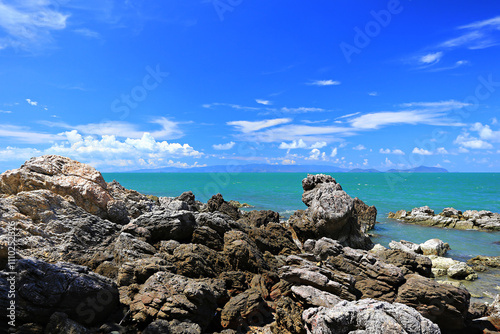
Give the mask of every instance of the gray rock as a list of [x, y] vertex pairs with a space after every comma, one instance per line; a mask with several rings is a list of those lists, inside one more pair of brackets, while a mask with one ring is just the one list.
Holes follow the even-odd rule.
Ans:
[[441, 332], [438, 326], [424, 317], [414, 309], [405, 305], [397, 303], [392, 304], [371, 299], [364, 299], [357, 301], [343, 301], [331, 308], [318, 307], [305, 310], [303, 314], [303, 319], [306, 325], [307, 333], [314, 334], [354, 333], [359, 334], [383, 334], [387, 333], [402, 334], [437, 334]]
[[389, 244], [389, 248], [394, 249], [398, 249], [407, 252], [411, 252], [419, 254], [422, 254], [422, 250], [420, 245], [415, 243], [403, 240], [399, 242], [395, 241], [391, 241]]
[[301, 286], [292, 286], [291, 290], [296, 296], [306, 304], [310, 306], [322, 306], [328, 308], [333, 307], [337, 304], [343, 300], [335, 295], [315, 288], [310, 286], [299, 285]]
[[459, 279], [473, 280], [478, 278], [476, 277], [478, 277], [474, 270], [469, 266], [465, 263], [461, 262], [450, 266], [447, 270], [447, 274], [450, 278]]
[[168, 240], [187, 241], [191, 240], [193, 231], [194, 231], [196, 223], [193, 213], [189, 211], [175, 211], [164, 210], [160, 211], [155, 211], [146, 213], [131, 221], [131, 224], [146, 228], [150, 233], [150, 237], [147, 241], [154, 243], [163, 240]]
[[444, 256], [450, 248], [449, 244], [442, 241], [438, 239], [431, 239], [419, 245], [424, 255], [431, 255]]

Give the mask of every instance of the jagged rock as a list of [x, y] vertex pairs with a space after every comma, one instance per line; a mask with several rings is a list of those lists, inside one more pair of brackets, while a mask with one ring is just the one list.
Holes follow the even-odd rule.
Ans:
[[210, 198], [207, 203], [207, 210], [210, 212], [214, 212], [218, 211], [222, 213], [226, 214], [232, 218], [232, 219], [237, 220], [241, 218], [241, 214], [238, 208], [235, 207], [224, 200], [222, 195], [219, 193]]
[[189, 322], [181, 322], [177, 320], [173, 320], [169, 322], [165, 320], [156, 320], [148, 325], [142, 334], [202, 334], [202, 330], [199, 324]]
[[157, 251], [153, 246], [146, 242], [136, 238], [133, 235], [123, 232], [118, 237], [113, 245], [112, 249], [114, 257], [115, 262], [120, 265], [126, 262], [134, 261], [146, 257], [150, 257]]
[[302, 314], [304, 310], [302, 306], [294, 302], [290, 297], [284, 297], [280, 298], [276, 304], [276, 325], [272, 333], [281, 334], [304, 334], [306, 333], [304, 324], [302, 320]]
[[259, 249], [263, 252], [269, 251], [270, 253], [275, 255], [282, 254], [295, 254], [300, 251], [296, 244], [294, 243], [291, 232], [278, 223], [269, 223], [266, 225], [251, 229], [248, 233], [249, 237], [253, 240]]
[[163, 240], [160, 242], [160, 246], [159, 248], [160, 252], [164, 252], [169, 254], [173, 254], [176, 248], [180, 246], [181, 245], [178, 241], [174, 240], [169, 240], [167, 241]]
[[202, 226], [197, 228], [193, 232], [192, 239], [192, 243], [202, 244], [214, 250], [221, 251], [223, 248], [223, 237], [210, 227], [206, 226]]
[[265, 299], [268, 299], [270, 295], [270, 291], [274, 285], [276, 283], [280, 280], [277, 274], [270, 272], [266, 272], [268, 273], [259, 274], [255, 275], [250, 282], [250, 288], [254, 288], [260, 291], [261, 296]]
[[365, 233], [374, 228], [376, 223], [377, 210], [374, 206], [370, 206], [366, 205], [363, 201], [356, 197], [354, 200], [354, 209], [356, 213], [357, 219], [361, 227], [361, 232]]
[[455, 209], [450, 207], [451, 208], [444, 208], [440, 215], [447, 217], [454, 217], [459, 218], [459, 216], [463, 213], [460, 211]]
[[195, 215], [196, 223], [197, 227], [207, 226], [214, 230], [222, 237], [224, 236], [225, 232], [227, 232], [234, 229], [239, 230], [245, 230], [241, 224], [236, 222], [229, 216], [223, 213], [219, 212], [215, 212], [213, 213], [199, 213]]
[[462, 262], [458, 263], [451, 266], [447, 269], [447, 275], [451, 278], [457, 279], [474, 280], [478, 278], [478, 277], [474, 270], [466, 264]]
[[322, 238], [316, 242], [315, 240], [307, 241], [304, 245], [304, 249], [309, 252], [313, 253], [317, 261], [323, 261], [326, 268], [350, 275], [355, 279], [355, 287], [360, 293], [362, 298], [374, 298], [386, 301], [393, 301], [396, 296], [397, 289], [404, 283], [404, 278], [401, 269], [391, 264], [384, 263], [368, 252], [347, 247], [343, 247], [337, 241], [326, 238]]
[[70, 319], [68, 317], [65, 313], [57, 312], [51, 316], [48, 324], [45, 329], [45, 333], [58, 334], [89, 334], [93, 333], [89, 329]]
[[335, 295], [315, 288], [311, 286], [301, 285], [299, 286], [292, 286], [291, 289], [295, 296], [296, 296], [302, 301], [309, 306], [321, 306], [329, 308], [334, 306], [342, 300], [341, 298]]
[[415, 208], [411, 210], [411, 216], [416, 217], [414, 218], [423, 217], [429, 217], [434, 215], [434, 210], [430, 209], [430, 207], [428, 206], [422, 206], [424, 207]]
[[115, 180], [107, 184], [107, 188], [112, 197], [117, 201], [120, 201], [124, 203], [128, 212], [129, 219], [136, 218], [144, 213], [153, 211], [159, 207], [159, 202], [149, 196], [140, 193], [134, 190], [127, 189], [120, 184]]
[[[86, 327], [102, 322], [118, 308], [119, 304], [118, 290], [115, 283], [109, 279], [89, 271], [86, 267], [68, 263], [51, 264], [32, 258], [18, 260], [15, 266], [17, 295], [16, 302], [17, 324], [34, 322], [38, 324], [47, 324], [54, 313], [59, 312], [65, 313], [71, 319]], [[4, 304], [7, 294], [0, 294], [0, 304]], [[5, 281], [7, 275], [0, 272], [0, 281]], [[5, 284], [7, 286], [6, 282], [0, 282], [0, 286]]]
[[398, 249], [403, 251], [413, 253], [422, 254], [422, 250], [420, 245], [408, 241], [402, 240], [400, 242], [394, 241], [392, 240], [389, 244], [389, 248], [394, 249]]
[[161, 271], [166, 271], [175, 273], [177, 269], [175, 266], [168, 262], [164, 259], [156, 257], [150, 257], [146, 259], [142, 258], [132, 262], [127, 262], [122, 265], [119, 269], [118, 273], [117, 282], [119, 286], [125, 286], [133, 284], [142, 284], [151, 276], [155, 273]]
[[420, 245], [423, 255], [431, 255], [444, 256], [450, 248], [449, 244], [442, 241], [438, 239], [430, 239]]
[[246, 270], [254, 273], [258, 273], [269, 269], [269, 267], [254, 241], [249, 238], [246, 234], [240, 231], [229, 231], [224, 234], [224, 254], [228, 256], [228, 261], [234, 270]]
[[224, 281], [229, 296], [232, 297], [246, 290], [250, 287], [250, 283], [253, 277], [251, 273], [240, 271], [225, 271], [220, 274], [218, 278]]
[[[375, 219], [369, 218], [364, 205], [359, 204], [355, 205], [355, 201], [346, 193], [342, 189], [341, 185], [336, 183], [335, 179], [328, 175], [318, 174], [320, 175], [310, 175], [302, 181], [304, 192], [302, 196], [302, 201], [309, 207], [304, 211], [300, 210], [294, 213], [288, 221], [289, 224], [294, 231], [301, 242], [304, 242], [308, 239], [318, 239], [322, 237], [327, 237], [335, 239], [345, 245], [357, 248], [370, 249], [373, 245], [367, 235], [363, 231], [367, 229], [362, 227], [362, 223]], [[372, 216], [376, 210], [368, 210]], [[358, 213], [356, 208], [364, 208]]]
[[229, 265], [223, 255], [216, 251], [211, 249], [206, 246], [198, 244], [182, 244], [174, 250], [172, 260], [177, 268], [177, 273], [184, 276], [192, 278], [201, 278], [206, 277], [215, 278], [223, 271], [228, 269]]
[[161, 211], [155, 211], [146, 213], [131, 221], [131, 223], [144, 228], [148, 230], [150, 234], [148, 241], [152, 243], [158, 242], [162, 240], [168, 240], [187, 241], [191, 240], [193, 232], [195, 228], [196, 222], [195, 218], [192, 212], [188, 211], [170, 211], [165, 210]]
[[405, 304], [414, 308], [427, 318], [439, 325], [442, 330], [459, 330], [463, 328], [469, 305], [470, 295], [467, 290], [458, 288], [447, 284], [440, 284], [430, 279], [415, 274], [407, 276], [407, 282], [399, 288], [396, 302]]
[[264, 210], [260, 211], [254, 210], [253, 211], [245, 212], [242, 217], [238, 221], [238, 222], [247, 226], [254, 227], [259, 227], [267, 225], [269, 223], [279, 223], [279, 213], [269, 210]]
[[405, 210], [400, 210], [396, 212], [395, 213], [391, 212], [388, 214], [388, 218], [395, 219], [400, 219], [405, 218], [408, 214], [409, 213]]
[[392, 304], [371, 299], [363, 299], [358, 301], [342, 301], [332, 308], [319, 307], [306, 309], [303, 314], [303, 319], [306, 325], [307, 332], [312, 334], [357, 333], [383, 334], [387, 333], [402, 334], [412, 333], [417, 334], [423, 333], [432, 334], [437, 334], [441, 333], [438, 326], [425, 318], [414, 309], [405, 305], [397, 303]]
[[203, 332], [207, 327], [214, 317], [217, 307], [219, 299], [223, 298], [225, 293], [224, 285], [223, 281], [211, 279], [192, 279], [182, 276], [166, 272], [157, 272], [146, 281], [134, 298], [130, 306], [131, 318], [135, 321], [146, 324], [152, 321], [159, 320], [168, 320], [190, 321], [198, 324], [201, 328]]
[[390, 250], [381, 250], [375, 253], [381, 260], [387, 263], [392, 264], [400, 268], [405, 276], [409, 274], [417, 273], [423, 276], [427, 277], [431, 277], [432, 273], [432, 261], [428, 257], [414, 253], [405, 251], [398, 249], [392, 249]]
[[[69, 196], [70, 201], [48, 190], [35, 190], [28, 192], [22, 192], [8, 197], [0, 198], [0, 229], [7, 232], [7, 224], [15, 224], [17, 236], [16, 245], [19, 253], [24, 256], [34, 256], [51, 262], [64, 261], [87, 265], [96, 249], [105, 247], [119, 231], [119, 225], [90, 214], [75, 204]], [[6, 245], [8, 233], [0, 233], [0, 243]], [[93, 248], [93, 252], [88, 251]]]
[[259, 326], [264, 324], [273, 317], [272, 316], [268, 309], [259, 289], [251, 288], [230, 299], [230, 301], [223, 307], [221, 314], [221, 323], [224, 328], [241, 329], [248, 327], [250, 325]]
[[319, 266], [315, 263], [304, 259], [298, 256], [292, 255], [287, 258], [287, 265], [280, 268], [280, 278], [286, 281], [294, 284], [311, 286], [323, 291], [325, 291], [341, 297], [342, 299], [351, 300], [355, 300], [357, 292], [354, 287], [355, 281], [352, 276], [344, 273], [331, 270], [325, 267]]
[[500, 268], [500, 256], [491, 256], [493, 257], [487, 256], [482, 256], [480, 255], [466, 261], [468, 265], [474, 266], [481, 265], [493, 268]]

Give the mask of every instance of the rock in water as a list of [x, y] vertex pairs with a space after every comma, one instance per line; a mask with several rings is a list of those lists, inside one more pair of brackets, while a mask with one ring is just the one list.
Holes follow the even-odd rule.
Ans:
[[355, 248], [370, 249], [373, 245], [371, 241], [365, 232], [368, 228], [367, 226], [373, 223], [376, 218], [376, 209], [368, 206], [358, 199], [352, 199], [332, 177], [328, 175], [319, 174], [317, 175], [310, 175], [302, 181], [304, 192], [302, 196], [302, 200], [308, 207], [305, 211], [299, 210], [292, 215], [289, 220], [289, 224], [302, 244], [308, 239], [318, 239], [322, 237], [326, 237], [338, 240], [343, 245]]
[[314, 334], [357, 333], [383, 334], [387, 333], [398, 334], [437, 334], [441, 333], [439, 327], [424, 317], [414, 309], [405, 305], [397, 303], [392, 304], [371, 299], [361, 299], [363, 300], [349, 302], [344, 300], [331, 308], [320, 307], [316, 308], [310, 308], [304, 311], [303, 315], [303, 319], [306, 324], [307, 333]]

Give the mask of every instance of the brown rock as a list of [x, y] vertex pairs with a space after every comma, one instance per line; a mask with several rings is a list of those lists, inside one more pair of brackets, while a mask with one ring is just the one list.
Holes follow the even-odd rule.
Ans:
[[260, 211], [254, 210], [252, 211], [243, 213], [243, 217], [238, 220], [238, 222], [247, 226], [254, 227], [259, 227], [267, 225], [269, 223], [279, 223], [279, 213], [269, 210], [262, 210]]
[[440, 284], [430, 279], [417, 275], [409, 275], [405, 284], [400, 287], [397, 295], [396, 302], [403, 303], [416, 309], [425, 317], [439, 325], [442, 330], [459, 330], [463, 328], [469, 305], [470, 295], [467, 290], [458, 288], [447, 284]]
[[248, 233], [249, 237], [253, 240], [259, 249], [263, 252], [269, 251], [270, 253], [275, 255], [282, 254], [290, 255], [291, 254], [296, 254], [300, 251], [296, 244], [294, 243], [291, 232], [278, 223], [268, 223], [267, 225], [251, 229]]

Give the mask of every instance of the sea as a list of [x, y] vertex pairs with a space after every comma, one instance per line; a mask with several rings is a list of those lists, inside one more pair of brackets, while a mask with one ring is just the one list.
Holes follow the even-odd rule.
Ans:
[[[451, 248], [447, 256], [461, 261], [465, 261], [477, 255], [500, 256], [500, 232], [491, 232], [445, 229], [407, 224], [387, 218], [389, 212], [394, 212], [402, 209], [409, 210], [413, 208], [427, 205], [437, 213], [448, 206], [460, 210], [487, 210], [500, 213], [500, 173], [327, 173], [333, 177], [351, 197], [358, 197], [369, 205], [374, 205], [378, 212], [376, 226], [371, 232], [373, 242], [387, 247], [391, 240], [405, 240], [417, 243], [422, 243], [435, 237], [450, 244]], [[251, 210], [271, 210], [279, 212], [281, 218], [286, 219], [297, 210], [306, 208], [301, 199], [303, 191], [301, 183], [308, 173], [226, 173], [103, 173], [105, 180], [109, 182], [115, 180], [127, 188], [151, 195], [174, 197], [190, 189], [195, 195], [196, 199], [205, 202], [214, 194], [221, 193], [226, 201], [233, 200], [252, 205]], [[473, 282], [463, 282], [472, 294], [474, 300], [491, 300], [492, 295], [500, 292], [500, 271], [491, 271], [485, 274], [479, 273], [480, 279]]]

